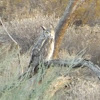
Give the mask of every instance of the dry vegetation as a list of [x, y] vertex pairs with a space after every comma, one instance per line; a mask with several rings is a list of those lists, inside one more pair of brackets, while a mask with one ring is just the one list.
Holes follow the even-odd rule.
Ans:
[[[18, 99], [21, 100], [25, 100], [26, 97], [28, 98], [29, 97], [33, 100], [34, 97], [37, 100], [40, 98], [44, 99], [42, 100], [47, 100], [47, 98], [55, 100], [62, 100], [63, 97], [63, 100], [73, 100], [73, 98], [77, 100], [77, 98], [84, 100], [84, 99], [89, 100], [92, 94], [92, 100], [98, 100], [99, 98], [99, 81], [96, 77], [92, 71], [87, 68], [80, 68], [75, 70], [75, 69], [70, 72], [69, 72], [67, 67], [65, 68], [61, 67], [63, 68], [51, 68], [47, 71], [44, 79], [42, 84], [38, 85], [36, 89], [36, 96], [35, 93], [31, 91], [33, 90], [36, 83], [34, 83], [34, 78], [24, 82], [26, 83], [21, 83], [24, 85], [19, 86], [18, 90], [15, 91], [15, 89], [13, 90], [7, 91], [1, 96], [2, 100], [7, 100], [8, 97], [10, 98], [8, 100], [13, 100], [14, 96]], [[0, 29], [1, 28], [0, 34], [1, 32], [1, 42], [4, 41], [4, 43], [1, 43], [1, 51], [0, 55], [1, 61], [0, 67], [1, 73], [0, 72], [1, 78], [0, 77], [1, 85], [1, 90], [7, 85], [8, 88], [14, 81], [17, 84], [16, 80], [18, 76], [18, 74], [21, 74], [26, 68], [28, 64], [30, 57], [30, 53], [29, 46], [30, 48], [32, 44], [33, 45], [36, 40], [37, 39], [33, 40], [34, 36], [37, 38], [42, 28], [38, 28], [42, 25], [42, 21], [43, 23], [44, 25], [48, 26], [51, 21], [53, 22], [54, 26], [56, 25], [59, 19], [55, 19], [54, 16], [49, 17], [45, 17], [41, 15], [42, 19], [38, 17], [34, 19], [26, 19], [19, 21], [12, 21], [10, 25], [8, 24], [10, 23], [5, 23], [6, 26], [8, 30], [12, 35], [21, 45], [22, 51], [26, 48], [27, 50], [23, 52], [24, 54], [20, 56], [20, 62], [19, 64], [19, 59], [17, 53], [18, 55], [19, 51], [16, 46], [16, 44], [14, 47], [14, 45], [7, 36], [1, 25]], [[69, 28], [67, 31], [70, 34], [65, 35], [65, 39], [63, 41], [61, 49], [59, 55], [59, 57], [65, 59], [70, 57], [74, 59], [75, 55], [84, 48], [89, 46], [89, 48], [87, 48], [88, 52], [86, 52], [88, 59], [89, 57], [89, 60], [91, 55], [94, 60], [95, 63], [95, 59], [98, 59], [99, 48], [98, 45], [100, 44], [96, 44], [92, 45], [92, 40], [94, 44], [95, 43], [99, 42], [99, 33], [100, 33], [99, 26], [97, 25], [93, 27], [91, 27], [86, 25], [81, 27], [76, 27], [74, 26]], [[23, 95], [25, 93], [28, 93], [25, 98]], [[98, 39], [95, 40], [96, 36]], [[96, 57], [92, 55], [97, 55]], [[84, 33], [86, 34], [84, 36], [83, 32]], [[18, 91], [19, 92], [21, 93], [19, 95]], [[34, 33], [38, 32], [37, 33], [37, 34]], [[30, 37], [33, 36], [32, 38]], [[10, 84], [9, 82], [10, 79]]]
[[[50, 1], [46, 0], [1, 0], [0, 3], [0, 18], [1, 16], [4, 20], [8, 21], [6, 20], [10, 21], [11, 20], [18, 19], [29, 18], [34, 16], [39, 12], [44, 14], [45, 15], [50, 15], [55, 14], [56, 17], [61, 17], [68, 3], [68, 0], [54, 0]], [[90, 25], [94, 25], [94, 24], [99, 22], [100, 24], [100, 12], [99, 14], [100, 8], [100, 0], [85, 0], [85, 3], [79, 7], [79, 8], [75, 14], [76, 14], [75, 21], [78, 20], [82, 20], [84, 24], [88, 23]]]
[[[24, 0], [15, 0], [11, 3], [16, 5], [17, 6], [13, 5], [11, 9], [15, 6], [14, 10], [17, 12], [13, 13], [13, 17], [12, 19], [11, 15], [7, 11], [3, 10], [2, 15], [1, 13], [3, 19], [5, 15], [5, 17], [10, 18], [8, 23], [8, 18], [4, 23], [8, 31], [19, 44], [21, 50], [10, 40], [2, 26], [1, 24], [0, 29], [0, 100], [54, 100], [100, 100], [100, 81], [92, 71], [85, 67], [78, 68], [74, 69], [68, 68], [66, 65], [65, 69], [63, 66], [58, 68], [56, 65], [56, 67], [52, 67], [47, 70], [45, 70], [45, 66], [43, 66], [43, 68], [44, 72], [42, 76], [41, 73], [42, 69], [40, 69], [38, 74], [33, 77], [32, 79], [20, 81], [20, 83], [17, 79], [20, 74], [26, 69], [30, 58], [31, 46], [33, 46], [39, 35], [42, 30], [40, 26], [43, 25], [47, 27], [49, 27], [51, 22], [55, 28], [59, 20], [59, 18], [57, 18], [56, 14], [51, 14], [49, 10], [47, 11], [49, 11], [50, 15], [44, 15], [44, 13], [39, 10], [37, 12], [38, 7], [32, 12], [36, 12], [33, 18], [29, 13], [29, 5], [27, 5], [27, 8], [24, 7], [26, 1], [22, 2]], [[80, 25], [82, 26], [70, 25], [70, 26], [66, 32], [65, 36], [62, 43], [59, 53], [59, 58], [65, 59], [69, 58], [73, 58], [74, 59], [77, 54], [84, 49], [84, 54], [83, 52], [78, 56], [82, 56], [92, 61], [100, 66], [100, 45], [99, 47], [100, 39], [100, 25], [95, 23], [93, 27], [86, 25]], [[58, 3], [57, 0], [56, 0], [52, 0], [52, 2], [46, 1], [48, 0], [43, 0], [45, 4], [49, 4], [51, 9], [55, 9], [51, 7], [51, 5], [55, 7], [56, 3], [58, 4], [57, 6], [57, 10], [62, 9], [60, 8], [59, 7], [60, 3], [59, 3], [61, 1], [62, 7], [65, 2], [67, 2], [67, 0], [62, 1], [62, 0], [58, 0], [59, 1]], [[8, 10], [11, 0], [1, 0], [0, 3], [4, 4], [4, 5], [8, 4]], [[20, 11], [27, 11], [23, 13], [18, 13], [17, 8], [18, 4], [24, 8]], [[34, 0], [30, 0], [35, 4], [39, 4], [41, 0], [37, 0], [37, 2], [34, 1]], [[13, 86], [12, 82], [13, 83], [15, 84], [13, 88], [9, 89], [9, 87]], [[47, 5], [45, 6], [42, 5], [41, 7], [46, 7], [50, 8]], [[43, 80], [41, 84], [40, 82], [41, 77]], [[58, 13], [61, 13], [57, 15], [61, 16], [60, 15], [64, 8], [63, 8], [61, 12]], [[99, 0], [97, 0], [97, 4], [99, 5]], [[55, 5], [51, 4], [55, 4], [53, 3], [56, 2]], [[100, 15], [97, 12], [98, 16]], [[99, 6], [97, 6], [98, 8], [99, 10]], [[7, 8], [3, 8], [1, 9], [5, 9]], [[88, 20], [87, 18], [85, 21]], [[9, 15], [10, 17], [7, 16]]]

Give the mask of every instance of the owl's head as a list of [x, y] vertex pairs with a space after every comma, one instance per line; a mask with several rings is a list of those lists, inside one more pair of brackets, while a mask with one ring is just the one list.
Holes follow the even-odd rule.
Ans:
[[44, 35], [47, 35], [54, 39], [55, 37], [55, 32], [53, 28], [46, 29], [43, 25], [42, 27]]

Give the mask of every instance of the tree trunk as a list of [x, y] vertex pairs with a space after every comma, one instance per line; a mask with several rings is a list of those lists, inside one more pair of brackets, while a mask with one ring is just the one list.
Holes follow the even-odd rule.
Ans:
[[79, 0], [69, 0], [69, 2], [67, 8], [66, 8], [64, 13], [59, 22], [55, 30], [55, 35], [56, 33], [55, 40], [55, 48], [53, 56], [54, 60], [55, 59], [58, 57], [59, 49], [64, 36], [64, 34], [65, 34], [67, 29], [69, 25], [75, 17], [75, 12], [76, 8], [80, 6], [81, 5], [83, 1]]

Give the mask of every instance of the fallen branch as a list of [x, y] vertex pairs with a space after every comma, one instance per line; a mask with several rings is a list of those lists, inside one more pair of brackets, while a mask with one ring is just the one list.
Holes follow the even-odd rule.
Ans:
[[84, 66], [87, 67], [93, 71], [97, 76], [99, 79], [100, 77], [100, 67], [97, 65], [93, 64], [93, 62], [85, 60], [86, 59], [79, 59], [81, 58], [74, 60], [73, 59], [67, 60], [63, 60], [59, 59], [53, 60], [50, 61], [45, 63], [45, 67], [46, 66], [50, 67], [48, 66], [53, 65], [55, 68], [55, 66], [58, 67], [62, 66], [67, 67], [65, 66], [73, 68]]
[[[60, 59], [50, 60], [49, 62], [45, 62], [44, 65], [44, 67], [45, 65], [47, 69], [48, 68], [52, 66], [55, 67], [64, 67], [75, 68], [83, 66], [84, 68], [84, 66], [89, 68], [90, 69], [96, 74], [99, 79], [100, 77], [100, 69], [98, 65], [93, 64], [93, 62], [85, 60], [86, 59], [79, 58], [75, 58], [77, 59], [70, 59], [64, 60]], [[22, 74], [19, 78], [20, 79], [22, 79], [23, 81], [24, 77], [27, 78], [25, 77], [29, 78], [33, 77], [38, 71], [34, 73], [34, 69], [37, 68], [37, 71], [39, 67], [37, 67], [41, 65], [39, 65], [34, 67], [28, 68], [28, 70]]]
[[[85, 60], [86, 59], [79, 58], [75, 58], [77, 59], [70, 59], [66, 60], [58, 59], [52, 60], [48, 62], [46, 62], [43, 64], [47, 67], [45, 68], [49, 68], [52, 64], [53, 67], [69, 67], [74, 68], [83, 66], [87, 67], [93, 71], [97, 76], [100, 80], [100, 69], [98, 65], [93, 64], [93, 62]], [[18, 79], [19, 81], [20, 79], [19, 84], [17, 87], [15, 83], [12, 84], [14, 85], [12, 85], [8, 88], [4, 88], [2, 92], [3, 93], [5, 93], [6, 89], [8, 90], [12, 90], [10, 89], [18, 87], [21, 83], [21, 81], [25, 80], [23, 79], [27, 79], [31, 78], [33, 76], [30, 77], [30, 75], [35, 75], [33, 74], [35, 73], [31, 73], [33, 69], [32, 70], [33, 67], [29, 68], [28, 69], [28, 70], [21, 75]]]

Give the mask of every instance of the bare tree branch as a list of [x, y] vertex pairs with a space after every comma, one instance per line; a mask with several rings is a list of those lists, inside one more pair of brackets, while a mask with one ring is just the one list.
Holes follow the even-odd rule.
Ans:
[[[7, 29], [4, 24], [1, 18], [0, 17], [0, 21], [5, 31], [12, 41], [18, 46], [18, 50], [20, 51], [20, 47], [16, 40], [13, 38], [7, 30]], [[22, 70], [23, 73], [23, 68], [21, 66], [20, 53], [19, 51], [18, 53], [18, 59], [19, 65]]]
[[3, 23], [2, 19], [0, 17], [0, 21], [5, 31], [10, 38], [14, 43], [18, 45], [18, 44], [15, 39], [11, 36], [7, 30], [7, 29]]
[[[54, 67], [69, 67], [74, 68], [84, 66], [89, 68], [96, 74], [99, 79], [100, 79], [100, 70], [99, 66], [94, 64], [90, 61], [88, 61], [84, 59], [80, 58], [75, 58], [77, 59], [72, 59], [68, 60], [70, 59], [66, 60], [58, 59], [52, 60], [48, 62], [45, 62], [44, 64], [46, 67], [47, 68], [51, 66], [52, 65]], [[18, 79], [19, 81], [20, 79], [20, 82], [24, 79], [26, 78], [27, 79], [31, 77], [29, 76], [34, 74], [30, 72], [32, 72], [32, 68], [31, 70], [32, 66], [31, 68], [27, 68], [29, 69], [21, 75]], [[1, 92], [3, 93], [7, 90], [5, 89], [9, 90], [15, 87], [16, 85], [14, 82], [13, 85], [11, 87], [7, 88], [6, 88]]]
[[85, 1], [81, 0], [69, 0], [69, 2], [67, 8], [66, 8], [64, 13], [59, 22], [55, 30], [55, 35], [56, 33], [55, 40], [55, 48], [53, 56], [54, 60], [55, 59], [57, 58], [60, 46], [63, 39], [65, 33], [69, 25], [75, 17], [75, 10], [81, 5], [83, 5], [81, 4]]
[[97, 65], [93, 64], [93, 62], [85, 60], [86, 59], [82, 59], [78, 58], [79, 59], [75, 59], [73, 62], [73, 59], [65, 60], [58, 59], [52, 60], [48, 62], [45, 63], [45, 67], [46, 66], [50, 67], [48, 66], [53, 65], [55, 67], [59, 67], [63, 66], [68, 67], [69, 66], [70, 68], [70, 65], [72, 69], [73, 68], [84, 66], [87, 67], [93, 71], [97, 76], [99, 79], [100, 77], [100, 67]]
[[[64, 67], [75, 68], [83, 66], [87, 67], [93, 71], [97, 76], [99, 79], [100, 77], [100, 69], [98, 65], [93, 64], [93, 62], [85, 60], [86, 59], [79, 58], [75, 58], [73, 59], [69, 59], [65, 60], [59, 59], [50, 60], [50, 61], [44, 63], [44, 64], [46, 67], [47, 68], [52, 67], [50, 66], [55, 67]], [[29, 68], [28, 69], [28, 70], [21, 75], [18, 79], [19, 79], [23, 80], [25, 77], [29, 78], [33, 77], [34, 74], [37, 74], [32, 71], [35, 70], [31, 68], [33, 67]], [[39, 64], [36, 66], [41, 66]]]

